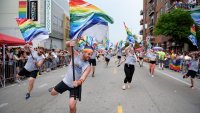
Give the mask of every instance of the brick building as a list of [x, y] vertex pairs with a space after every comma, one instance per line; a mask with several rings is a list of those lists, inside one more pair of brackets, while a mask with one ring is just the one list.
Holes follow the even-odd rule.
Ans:
[[153, 36], [153, 29], [158, 19], [162, 14], [167, 13], [171, 10], [178, 7], [180, 8], [189, 9], [200, 3], [200, 0], [143, 0], [143, 9], [140, 14], [144, 16], [143, 17], [140, 22], [140, 25], [142, 25], [142, 30], [141, 28], [140, 34], [143, 35], [145, 41], [147, 37], [151, 37], [150, 38], [152, 45], [158, 45], [164, 47], [165, 49], [169, 49], [173, 46], [179, 46], [181, 45], [177, 45], [169, 40], [173, 37], [156, 36], [158, 37]]

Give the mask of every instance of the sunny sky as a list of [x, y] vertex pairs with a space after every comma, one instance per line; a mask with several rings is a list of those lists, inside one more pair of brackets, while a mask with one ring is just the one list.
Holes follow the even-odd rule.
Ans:
[[138, 34], [142, 27], [140, 24], [140, 21], [142, 17], [140, 14], [140, 10], [144, 9], [143, 8], [143, 0], [84, 0], [98, 7], [104, 11], [110, 16], [114, 19], [114, 24], [110, 24], [109, 27], [109, 37], [111, 41], [115, 43], [120, 40], [123, 39], [125, 40], [127, 35], [124, 27], [123, 22], [125, 22], [127, 26], [132, 32], [134, 34]]

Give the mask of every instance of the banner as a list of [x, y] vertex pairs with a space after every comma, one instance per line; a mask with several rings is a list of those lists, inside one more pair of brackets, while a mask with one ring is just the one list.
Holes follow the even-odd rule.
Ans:
[[19, 10], [18, 17], [21, 18], [27, 18], [27, 1], [19, 1]]

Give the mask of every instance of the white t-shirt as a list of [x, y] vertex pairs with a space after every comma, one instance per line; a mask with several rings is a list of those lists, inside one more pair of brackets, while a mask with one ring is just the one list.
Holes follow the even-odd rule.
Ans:
[[35, 62], [39, 62], [39, 61], [44, 59], [42, 55], [40, 56], [39, 57], [37, 51], [32, 50], [30, 56], [29, 54], [28, 59], [24, 67], [26, 70], [30, 72], [35, 70], [39, 70], [35, 64]]

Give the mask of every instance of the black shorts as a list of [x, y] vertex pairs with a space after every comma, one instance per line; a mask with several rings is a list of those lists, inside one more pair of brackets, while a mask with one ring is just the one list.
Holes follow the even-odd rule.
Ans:
[[108, 62], [111, 60], [107, 58], [106, 59], [105, 57], [105, 61]]
[[90, 65], [95, 66], [96, 66], [96, 59], [90, 59], [89, 61]]
[[139, 57], [140, 60], [144, 59], [142, 58], [144, 57]]
[[57, 84], [54, 88], [57, 92], [61, 94], [66, 91], [68, 90], [70, 92], [69, 97], [74, 97], [77, 96], [75, 97], [80, 99], [81, 97], [81, 90], [82, 90], [81, 86], [79, 86], [75, 88], [71, 88], [62, 81], [61, 82]]
[[186, 75], [186, 76], [190, 77], [188, 76], [191, 76], [191, 78], [195, 78], [195, 77], [197, 73], [198, 72], [192, 71], [194, 70], [189, 70]]
[[19, 76], [23, 76], [36, 78], [38, 74], [39, 70], [35, 70], [30, 72], [28, 71], [24, 68], [22, 68], [22, 69], [18, 74]]
[[117, 56], [118, 59], [121, 59], [121, 56]]
[[156, 64], [156, 61], [150, 61], [151, 64]]

